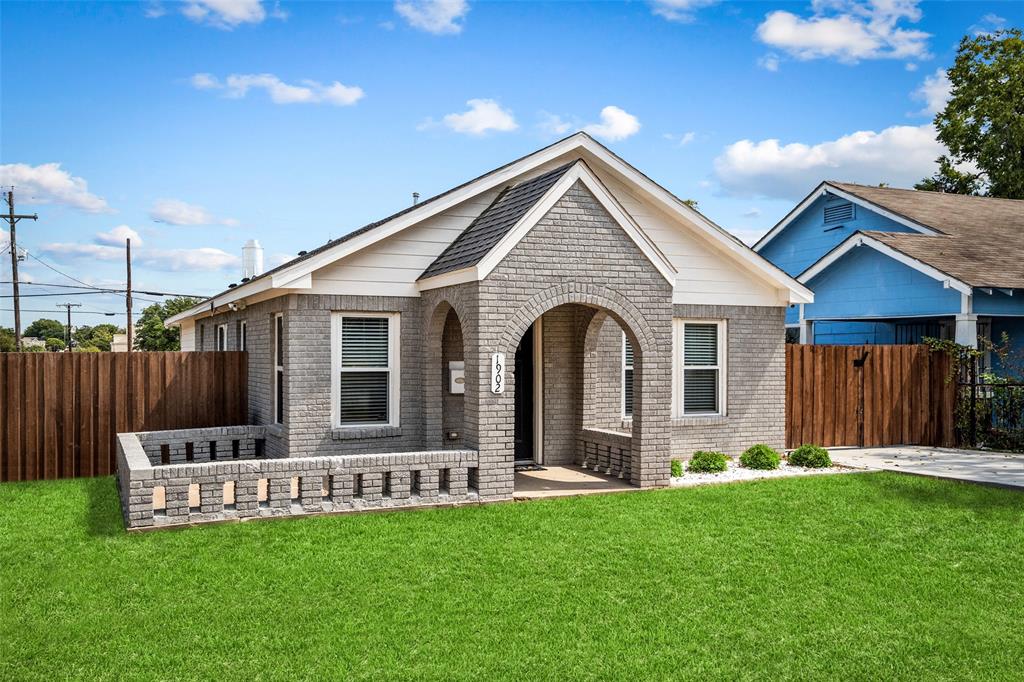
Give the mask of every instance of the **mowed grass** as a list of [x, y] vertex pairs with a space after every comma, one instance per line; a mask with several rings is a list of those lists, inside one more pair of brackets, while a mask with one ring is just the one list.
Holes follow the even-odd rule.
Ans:
[[479, 679], [695, 678], [1019, 679], [1024, 672], [1024, 493], [882, 473], [818, 477], [452, 509], [278, 520], [129, 535], [122, 530], [114, 479], [0, 485], [0, 679], [325, 679]]

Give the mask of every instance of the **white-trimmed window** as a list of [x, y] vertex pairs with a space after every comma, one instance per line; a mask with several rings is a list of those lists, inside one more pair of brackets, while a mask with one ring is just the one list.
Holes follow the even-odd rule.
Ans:
[[674, 324], [674, 415], [681, 417], [726, 415], [726, 390], [727, 326], [725, 320], [697, 320], [675, 319]]
[[634, 359], [633, 348], [631, 343], [624, 332], [622, 334], [622, 370], [621, 374], [622, 396], [622, 414], [624, 418], [631, 418], [633, 413], [633, 409], [634, 387], [633, 383], [634, 369]]
[[216, 351], [227, 351], [227, 324], [221, 324], [216, 326]]
[[284, 340], [283, 313], [276, 313], [273, 319], [273, 347], [274, 369], [274, 423], [284, 423], [284, 415], [283, 411], [284, 403]]
[[332, 426], [346, 428], [368, 426], [399, 426], [400, 384], [399, 358], [400, 340], [400, 318], [398, 313], [339, 312], [332, 316]]
[[242, 320], [238, 322], [237, 337], [238, 351], [245, 351], [247, 342], [247, 321]]

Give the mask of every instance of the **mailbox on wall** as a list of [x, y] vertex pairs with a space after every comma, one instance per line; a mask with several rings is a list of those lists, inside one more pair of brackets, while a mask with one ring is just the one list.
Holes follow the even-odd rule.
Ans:
[[450, 393], [455, 394], [465, 394], [465, 376], [464, 361], [449, 361], [450, 388]]

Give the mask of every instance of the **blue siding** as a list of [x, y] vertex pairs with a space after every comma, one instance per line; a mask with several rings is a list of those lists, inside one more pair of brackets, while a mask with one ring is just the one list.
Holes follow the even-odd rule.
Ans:
[[909, 228], [859, 205], [855, 205], [855, 218], [837, 225], [824, 223], [824, 209], [827, 202], [826, 197], [820, 197], [782, 231], [759, 251], [761, 255], [792, 276], [797, 276], [856, 231], [871, 230], [891, 232], [912, 232]]
[[788, 325], [799, 324], [799, 305], [791, 305], [786, 309], [785, 323]]
[[998, 357], [993, 353], [992, 360], [992, 371], [997, 374], [1011, 374], [1024, 371], [1020, 365], [1024, 363], [1024, 317], [1005, 317], [992, 319], [991, 340], [997, 344], [1001, 343], [1001, 336], [1003, 332], [1007, 333], [1010, 340], [1011, 354], [1012, 358], [1010, 362], [1011, 366], [1009, 369], [1002, 367]]
[[865, 245], [849, 252], [808, 283], [815, 294], [815, 303], [805, 305], [805, 319], [853, 319], [925, 316], [930, 315], [954, 315], [960, 312], [960, 293], [954, 289], [944, 289], [941, 283]]
[[814, 344], [854, 345], [875, 344], [891, 344], [895, 342], [895, 325], [889, 322], [881, 321], [862, 322], [854, 321], [821, 321], [813, 324]]
[[991, 295], [975, 289], [973, 299], [974, 312], [981, 314], [1000, 315], [1024, 315], [1024, 290], [1016, 290], [1012, 297], [994, 289]]

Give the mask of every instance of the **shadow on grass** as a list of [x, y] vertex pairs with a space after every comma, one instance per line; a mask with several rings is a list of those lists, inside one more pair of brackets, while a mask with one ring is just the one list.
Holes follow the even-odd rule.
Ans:
[[86, 512], [87, 531], [90, 536], [106, 537], [120, 535], [125, 532], [115, 477], [101, 477], [80, 480], [85, 488], [88, 501]]
[[965, 481], [951, 480], [898, 472], [879, 472], [862, 477], [868, 484], [877, 489], [880, 495], [888, 497], [896, 497], [915, 504], [944, 506], [950, 508], [978, 511], [1016, 511], [1024, 514], [1024, 491], [1017, 490]]

